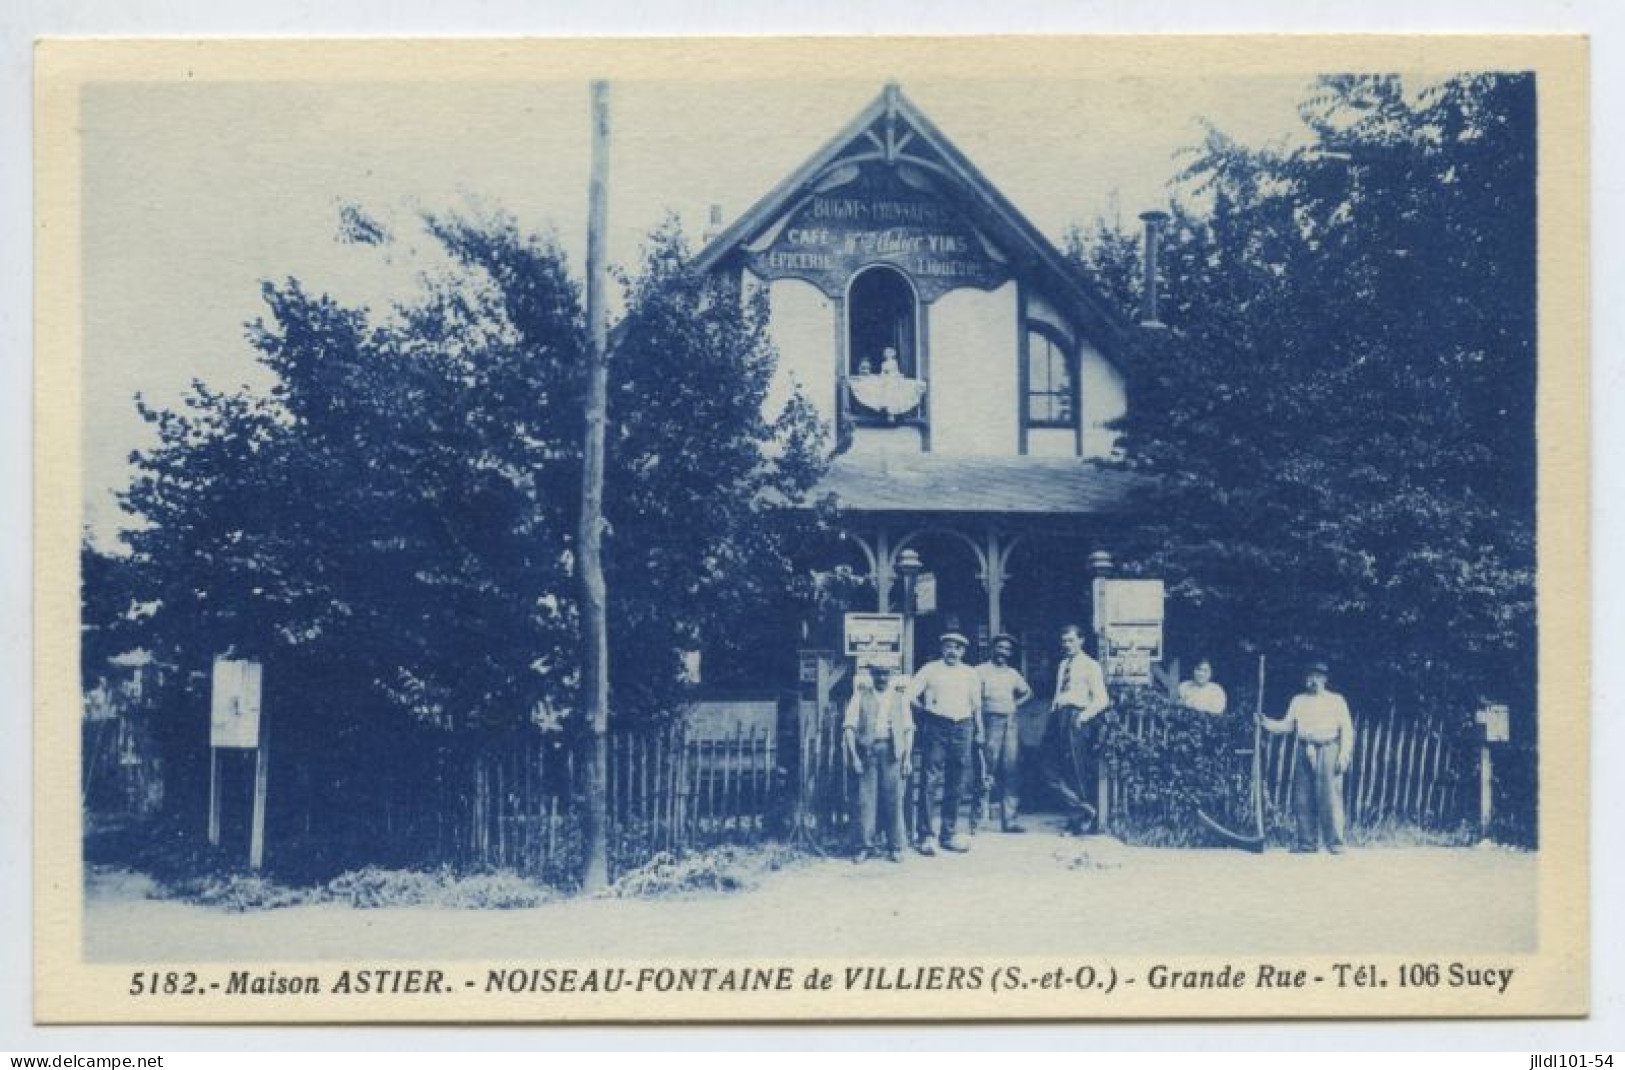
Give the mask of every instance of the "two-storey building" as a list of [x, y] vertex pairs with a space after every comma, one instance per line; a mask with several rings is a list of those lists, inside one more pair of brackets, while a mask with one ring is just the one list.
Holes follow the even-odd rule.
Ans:
[[929, 573], [936, 617], [917, 630], [916, 657], [932, 656], [936, 632], [954, 626], [980, 642], [1004, 630], [1047, 652], [1051, 632], [1064, 621], [1089, 619], [1090, 554], [1111, 548], [1133, 476], [1111, 463], [1118, 449], [1113, 423], [1128, 411], [1120, 358], [1138, 328], [1120, 321], [1061, 254], [893, 84], [770, 193], [710, 240], [699, 257], [702, 269], [734, 275], [746, 293], [767, 291], [782, 398], [796, 382], [827, 421], [840, 448], [820, 493], [834, 493], [843, 511], [854, 570], [873, 579], [876, 611], [900, 610], [899, 556], [913, 549]]

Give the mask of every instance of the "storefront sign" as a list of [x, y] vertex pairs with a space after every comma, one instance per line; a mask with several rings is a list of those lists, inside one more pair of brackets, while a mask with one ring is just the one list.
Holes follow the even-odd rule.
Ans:
[[871, 614], [856, 613], [845, 615], [845, 653], [847, 657], [861, 660], [870, 665], [886, 665], [893, 668], [901, 668], [903, 661], [903, 616], [895, 614]]
[[814, 685], [818, 682], [821, 662], [834, 659], [834, 651], [814, 649], [803, 649], [798, 652], [798, 679], [801, 684]]
[[924, 572], [916, 578], [914, 586], [914, 611], [917, 616], [928, 616], [936, 613], [938, 607], [937, 594], [937, 579], [934, 573]]
[[1093, 590], [1095, 628], [1104, 672], [1109, 683], [1149, 685], [1153, 682], [1153, 666], [1163, 658], [1164, 581], [1140, 579], [1117, 580], [1095, 579]]
[[838, 172], [791, 214], [760, 248], [748, 247], [748, 266], [765, 278], [798, 277], [814, 283], [832, 297], [841, 297], [851, 276], [863, 266], [884, 262], [909, 274], [922, 300], [928, 301], [963, 285], [992, 290], [1010, 278], [1008, 268], [968, 221], [932, 189], [933, 179], [915, 168], [871, 165]]
[[1141, 625], [1108, 626], [1101, 637], [1102, 667], [1108, 682], [1120, 684], [1150, 685], [1154, 679], [1154, 665], [1162, 657], [1162, 637], [1160, 628]]

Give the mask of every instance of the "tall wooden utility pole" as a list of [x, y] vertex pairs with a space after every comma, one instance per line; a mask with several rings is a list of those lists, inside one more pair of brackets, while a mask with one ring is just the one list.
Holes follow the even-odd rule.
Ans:
[[586, 764], [586, 853], [582, 887], [588, 893], [600, 891], [608, 885], [608, 708], [609, 696], [607, 598], [602, 562], [603, 496], [607, 410], [607, 333], [604, 291], [609, 128], [608, 83], [601, 80], [591, 82], [592, 139], [586, 267], [586, 311], [589, 336], [585, 442], [579, 540], [579, 562], [584, 628], [583, 689], [590, 750]]

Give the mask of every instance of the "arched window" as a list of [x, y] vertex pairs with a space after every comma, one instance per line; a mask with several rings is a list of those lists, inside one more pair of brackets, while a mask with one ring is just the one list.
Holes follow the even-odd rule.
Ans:
[[1036, 325], [1029, 325], [1027, 333], [1027, 384], [1024, 415], [1028, 426], [1075, 428], [1078, 424], [1079, 399], [1075, 356], [1057, 335]]
[[904, 275], [891, 267], [875, 266], [864, 270], [853, 279], [848, 296], [848, 375], [880, 374], [888, 357], [895, 356], [898, 373], [907, 378], [918, 378], [916, 307], [914, 291]]

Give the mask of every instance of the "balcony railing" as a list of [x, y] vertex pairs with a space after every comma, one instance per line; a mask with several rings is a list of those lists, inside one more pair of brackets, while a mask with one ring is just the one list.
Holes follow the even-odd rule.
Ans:
[[911, 417], [919, 418], [928, 386], [924, 380], [909, 378], [896, 372], [878, 374], [856, 375], [849, 377], [847, 381], [853, 416], [860, 421], [889, 424], [900, 423]]

